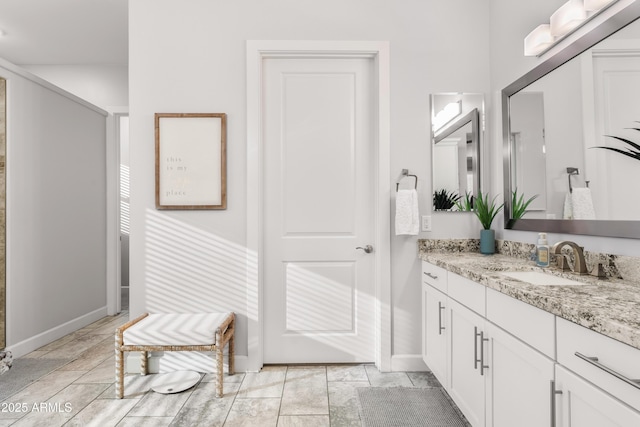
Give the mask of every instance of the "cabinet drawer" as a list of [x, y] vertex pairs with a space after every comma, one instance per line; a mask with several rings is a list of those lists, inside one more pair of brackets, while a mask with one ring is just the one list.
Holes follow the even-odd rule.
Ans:
[[[640, 380], [640, 350], [573, 323], [558, 317], [557, 322], [558, 362], [587, 380], [595, 384], [635, 409], [640, 411], [640, 384], [636, 383], [637, 388], [623, 379]], [[593, 359], [585, 360], [584, 357]]]
[[490, 321], [541, 352], [550, 358], [555, 358], [555, 316], [535, 307], [492, 289], [487, 289], [487, 309], [486, 316]]
[[485, 317], [485, 302], [486, 288], [485, 286], [453, 273], [449, 273], [448, 278], [448, 296], [481, 315]]
[[447, 270], [433, 264], [423, 261], [422, 264], [422, 277], [423, 283], [429, 284], [443, 293], [447, 293]]

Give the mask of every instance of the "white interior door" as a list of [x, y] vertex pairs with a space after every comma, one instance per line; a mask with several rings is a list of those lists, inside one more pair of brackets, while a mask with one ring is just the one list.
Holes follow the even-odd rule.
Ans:
[[264, 363], [374, 362], [374, 254], [355, 247], [365, 247], [374, 243], [374, 149], [372, 125], [372, 79], [373, 61], [369, 58], [347, 58], [308, 57], [304, 58], [267, 58], [263, 60], [264, 213]]
[[[609, 53], [605, 55], [595, 55], [593, 60], [596, 145], [613, 147], [626, 150], [632, 147], [621, 142], [603, 135], [613, 135], [626, 138], [638, 144], [640, 133], [627, 128], [637, 128], [640, 115], [640, 108], [637, 101], [640, 97], [640, 51], [631, 52], [625, 52], [621, 54]], [[620, 220], [637, 220], [637, 213], [640, 208], [640, 194], [635, 191], [629, 191], [629, 185], [637, 181], [637, 160], [606, 150], [586, 150], [588, 156], [591, 156], [594, 167], [588, 170], [591, 190], [597, 219]]]

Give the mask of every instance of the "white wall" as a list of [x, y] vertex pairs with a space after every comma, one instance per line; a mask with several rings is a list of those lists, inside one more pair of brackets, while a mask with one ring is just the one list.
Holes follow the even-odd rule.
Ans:
[[7, 348], [19, 356], [106, 315], [105, 266], [106, 211], [105, 190], [105, 112], [57, 88], [5, 61], [0, 59], [0, 76], [7, 78], [7, 277]]
[[128, 105], [128, 65], [109, 65], [99, 64], [97, 65], [25, 65], [21, 67], [51, 83], [101, 108], [109, 110], [109, 107], [120, 107]]
[[[246, 83], [245, 40], [309, 39], [328, 40], [389, 40], [391, 53], [391, 137], [390, 182], [393, 188], [404, 167], [418, 176], [422, 212], [429, 213], [431, 205], [429, 117], [429, 93], [460, 92], [489, 93], [489, 14], [488, 1], [466, 0], [446, 1], [329, 0], [322, 2], [290, 0], [216, 2], [204, 1], [137, 0], [129, 5], [130, 39], [131, 203], [131, 314], [136, 315], [144, 311], [235, 310], [239, 315], [237, 354], [247, 355], [246, 282]], [[153, 116], [154, 112], [225, 112], [228, 116], [228, 210], [202, 212], [156, 211], [154, 207], [154, 135]], [[396, 357], [393, 367], [401, 369], [412, 363], [420, 363], [420, 264], [416, 256], [416, 238], [393, 236], [392, 247], [393, 352]], [[472, 217], [461, 214], [449, 216], [433, 215], [434, 232], [420, 236], [470, 237], [464, 230], [477, 230]], [[189, 254], [189, 265], [182, 255]]]
[[[503, 193], [501, 115], [501, 90], [554, 53], [564, 45], [559, 46], [541, 58], [523, 56], [523, 40], [529, 32], [541, 23], [548, 23], [549, 17], [566, 0], [540, 0], [535, 2], [506, 0], [490, 0], [491, 20], [491, 95], [494, 107], [490, 118], [493, 137], [491, 145], [492, 176], [491, 174], [492, 191], [496, 194]], [[577, 235], [549, 234], [549, 241], [553, 242], [565, 239], [572, 240], [592, 251], [633, 256], [640, 256], [640, 245], [637, 239], [613, 238]], [[496, 227], [497, 237], [530, 243], [535, 243], [538, 233], [507, 230], [502, 230], [503, 218], [497, 218]], [[620, 0], [609, 12], [617, 10], [637, 0]], [[586, 25], [582, 31], [589, 30], [593, 25]]]

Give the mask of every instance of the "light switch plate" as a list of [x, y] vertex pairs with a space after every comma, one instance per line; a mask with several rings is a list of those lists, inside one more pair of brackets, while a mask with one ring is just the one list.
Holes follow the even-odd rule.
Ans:
[[422, 218], [422, 231], [428, 232], [432, 230], [431, 227], [431, 216], [427, 215], [423, 215]]

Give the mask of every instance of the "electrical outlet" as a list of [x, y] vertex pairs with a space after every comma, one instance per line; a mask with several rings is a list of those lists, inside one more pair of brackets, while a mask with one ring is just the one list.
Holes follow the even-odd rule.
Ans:
[[423, 215], [422, 218], [422, 231], [424, 231], [428, 232], [432, 231], [431, 226], [431, 216], [425, 215]]

